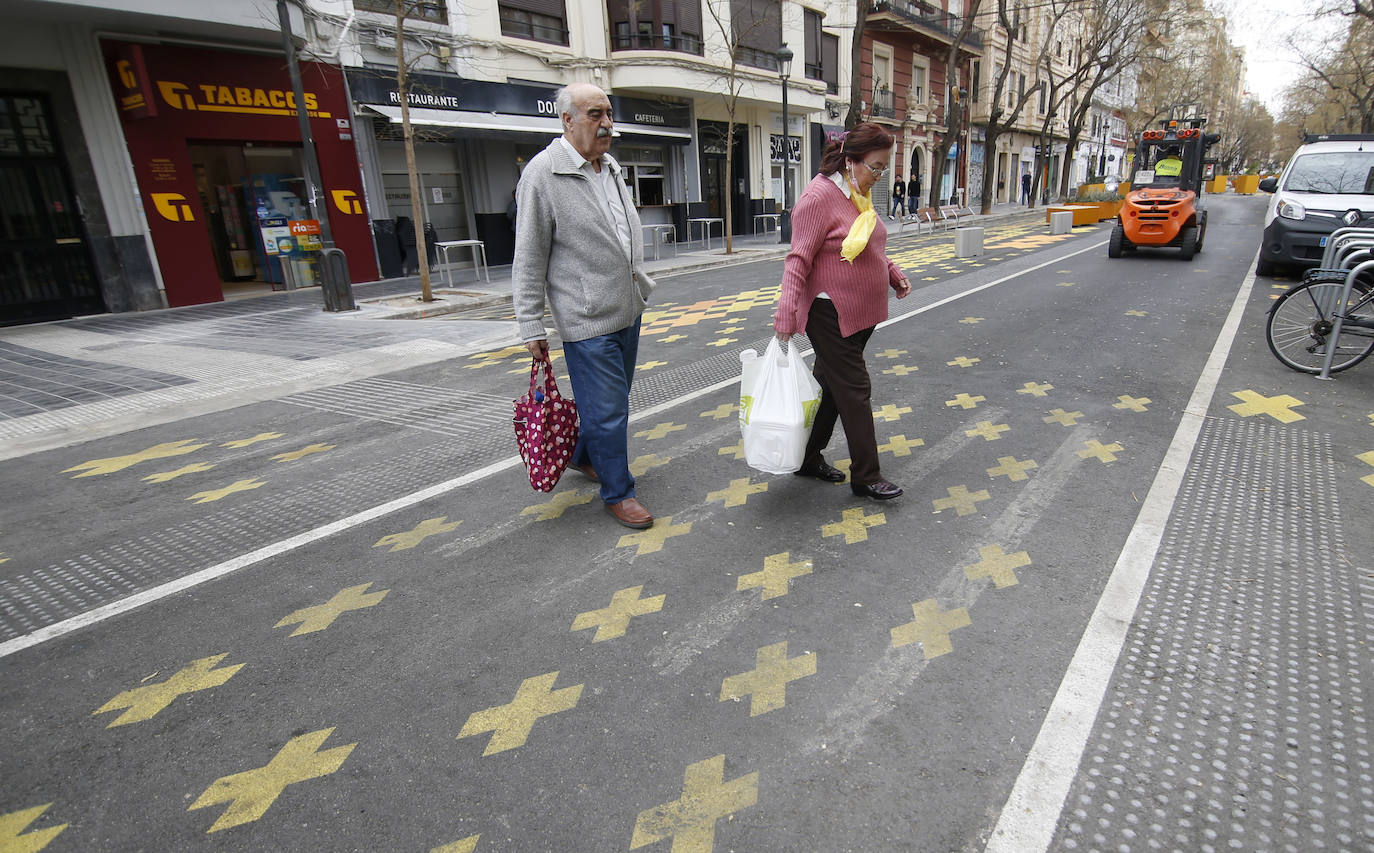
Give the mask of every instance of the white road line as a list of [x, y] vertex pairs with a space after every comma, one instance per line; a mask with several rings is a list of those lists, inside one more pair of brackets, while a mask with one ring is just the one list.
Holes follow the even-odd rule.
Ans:
[[1253, 269], [1244, 279], [1182, 417], [1159, 470], [1106, 585], [985, 849], [986, 853], [1043, 853], [1051, 844], [1063, 807], [1132, 621], [1199, 434], [1256, 279]]
[[[441, 495], [521, 464], [519, 455], [506, 458], [464, 475], [445, 481], [209, 567], [13, 639], [0, 643], [0, 659], [187, 590], [341, 532]], [[886, 321], [880, 326], [886, 326], [917, 315], [1104, 245], [1103, 241], [951, 296]], [[652, 417], [695, 399], [736, 384], [736, 376], [630, 415], [631, 423]]]

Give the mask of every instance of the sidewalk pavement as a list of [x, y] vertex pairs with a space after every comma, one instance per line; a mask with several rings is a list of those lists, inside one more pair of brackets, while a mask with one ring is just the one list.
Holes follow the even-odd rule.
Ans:
[[[318, 288], [266, 294], [218, 303], [152, 311], [102, 315], [0, 329], [0, 460], [181, 419], [507, 346], [517, 342], [514, 324], [508, 320], [462, 319], [462, 311], [509, 303], [510, 266], [490, 267], [488, 280], [458, 280], [450, 288], [437, 270], [430, 281], [445, 302], [425, 309], [404, 305], [404, 297], [419, 293], [418, 276], [354, 285], [358, 312], [325, 313]], [[734, 237], [732, 254], [726, 256], [721, 239], [665, 246], [645, 267], [657, 277], [785, 257], [787, 249], [773, 232]], [[1017, 205], [996, 205], [990, 214], [967, 217], [969, 224], [988, 225], [1034, 215]], [[915, 225], [886, 220], [891, 242], [916, 237]], [[396, 322], [446, 314], [446, 321]], [[937, 228], [930, 240], [954, 239]]]

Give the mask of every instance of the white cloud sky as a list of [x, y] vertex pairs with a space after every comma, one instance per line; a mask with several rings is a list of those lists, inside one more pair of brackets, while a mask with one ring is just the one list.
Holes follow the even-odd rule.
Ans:
[[1312, 15], [1329, 0], [1211, 0], [1212, 8], [1226, 17], [1229, 36], [1233, 44], [1245, 49], [1248, 90], [1252, 96], [1266, 105], [1275, 117], [1280, 109], [1282, 90], [1302, 72], [1299, 56], [1289, 45], [1290, 38], [1307, 47], [1321, 44], [1323, 30], [1331, 27], [1338, 22], [1318, 24], [1312, 20]]

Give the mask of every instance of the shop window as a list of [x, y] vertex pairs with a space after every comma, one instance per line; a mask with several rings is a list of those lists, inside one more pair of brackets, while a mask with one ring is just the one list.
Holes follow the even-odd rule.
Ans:
[[[447, 4], [443, 2], [415, 2], [415, 0], [407, 0], [403, 3], [405, 19], [418, 20], [441, 24], [448, 24]], [[360, 11], [394, 15], [396, 6], [393, 0], [354, 0], [355, 9]]]
[[661, 148], [618, 148], [617, 159], [625, 170], [627, 182], [636, 206], [641, 207], [667, 204], [667, 199], [664, 162]]
[[561, 45], [568, 45], [568, 32], [565, 26], [566, 14], [562, 0], [507, 0], [498, 5], [502, 35]]

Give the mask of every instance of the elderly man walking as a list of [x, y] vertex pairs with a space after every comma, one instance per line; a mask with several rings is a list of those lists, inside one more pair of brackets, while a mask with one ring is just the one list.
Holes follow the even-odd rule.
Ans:
[[547, 304], [560, 337], [580, 417], [580, 438], [570, 463], [600, 484], [600, 495], [612, 517], [627, 527], [642, 529], [653, 525], [653, 517], [637, 499], [628, 461], [629, 394], [636, 362], [641, 316], [655, 282], [644, 272], [640, 222], [618, 163], [609, 154], [613, 125], [612, 107], [605, 92], [592, 84], [573, 84], [559, 89], [554, 100], [565, 132], [525, 165], [517, 190], [516, 243], [512, 270], [514, 310], [523, 342], [537, 360], [548, 360], [549, 348], [542, 318]]

